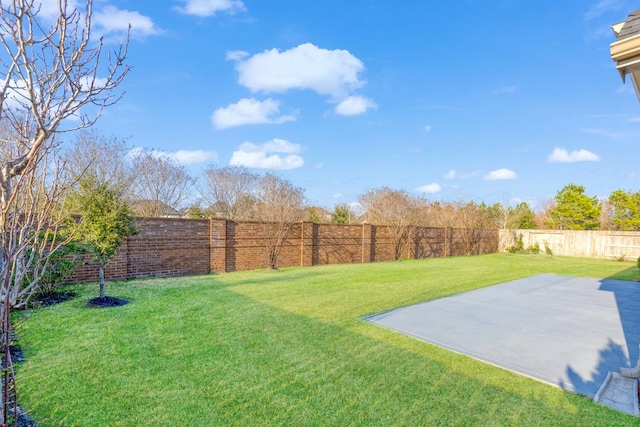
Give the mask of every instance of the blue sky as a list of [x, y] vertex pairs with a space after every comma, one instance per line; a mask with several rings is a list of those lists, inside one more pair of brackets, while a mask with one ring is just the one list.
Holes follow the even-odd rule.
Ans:
[[626, 0], [537, 1], [519, 0], [268, 0], [175, 0], [157, 1], [95, 0], [94, 23], [107, 40], [117, 40], [126, 22], [133, 24], [128, 61], [134, 67], [122, 86], [125, 98], [105, 112], [97, 125], [102, 133], [127, 138], [131, 146], [157, 149], [175, 157], [196, 174], [209, 164], [242, 164], [258, 172], [274, 171], [304, 189], [310, 203], [332, 209], [336, 203], [351, 203], [369, 189], [387, 186], [442, 201], [527, 202], [537, 210], [568, 182], [584, 185], [588, 194], [606, 198], [615, 189], [640, 190], [640, 105], [630, 82], [624, 86], [610, 57], [609, 44], [615, 40], [610, 25], [624, 20], [640, 3]]

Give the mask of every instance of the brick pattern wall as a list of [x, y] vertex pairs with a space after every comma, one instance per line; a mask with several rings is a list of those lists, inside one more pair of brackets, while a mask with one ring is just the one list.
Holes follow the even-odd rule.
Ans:
[[[140, 233], [129, 237], [125, 243], [119, 248], [115, 258], [105, 267], [105, 280], [119, 280], [135, 278], [173, 276], [203, 274], [210, 272], [210, 227], [209, 220], [164, 218], [136, 218], [136, 223]], [[88, 263], [78, 267], [70, 281], [75, 282], [98, 280], [98, 265], [94, 263]]]
[[[264, 244], [266, 233], [264, 224], [248, 221], [237, 222], [221, 219], [136, 218], [140, 233], [130, 237], [107, 267], [105, 273], [106, 280], [117, 280], [133, 278], [189, 275], [258, 269], [267, 267], [267, 258]], [[278, 267], [387, 261], [394, 259], [394, 245], [391, 231], [386, 227], [367, 224], [351, 225], [317, 224], [305, 222], [293, 225], [287, 235], [278, 258]], [[408, 246], [403, 258], [422, 258], [498, 252], [498, 230], [483, 230], [479, 242], [469, 252], [468, 235], [464, 230], [444, 228], [422, 228], [413, 243]], [[98, 281], [98, 265], [88, 263], [78, 267], [71, 281]]]

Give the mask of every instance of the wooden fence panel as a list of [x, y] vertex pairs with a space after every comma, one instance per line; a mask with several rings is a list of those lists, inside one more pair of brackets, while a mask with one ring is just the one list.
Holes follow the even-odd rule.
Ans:
[[537, 244], [543, 252], [547, 247], [556, 255], [598, 259], [605, 259], [635, 261], [640, 257], [640, 232], [600, 231], [564, 230], [500, 230], [499, 240], [500, 244], [499, 251], [506, 251], [508, 247], [514, 244], [516, 238], [521, 235], [525, 249]]

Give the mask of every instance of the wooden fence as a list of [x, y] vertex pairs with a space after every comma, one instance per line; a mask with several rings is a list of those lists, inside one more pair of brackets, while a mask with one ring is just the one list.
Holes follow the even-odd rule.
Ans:
[[527, 248], [537, 244], [543, 253], [548, 247], [554, 255], [559, 255], [588, 258], [635, 261], [640, 257], [640, 232], [561, 230], [500, 230], [500, 251], [504, 251], [513, 244], [518, 236], [522, 236], [523, 246]]

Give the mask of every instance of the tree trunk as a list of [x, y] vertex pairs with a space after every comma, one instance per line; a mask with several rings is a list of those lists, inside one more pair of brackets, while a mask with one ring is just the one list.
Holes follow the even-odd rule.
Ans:
[[2, 411], [0, 414], [0, 425], [4, 426], [8, 426], [10, 420], [16, 418], [16, 398], [15, 375], [10, 350], [11, 338], [11, 319], [10, 315], [11, 309], [9, 293], [7, 293], [2, 309], [2, 367], [2, 386], [1, 401]]
[[99, 266], [99, 297], [101, 298], [105, 298], [104, 285], [104, 265], [101, 263]]

